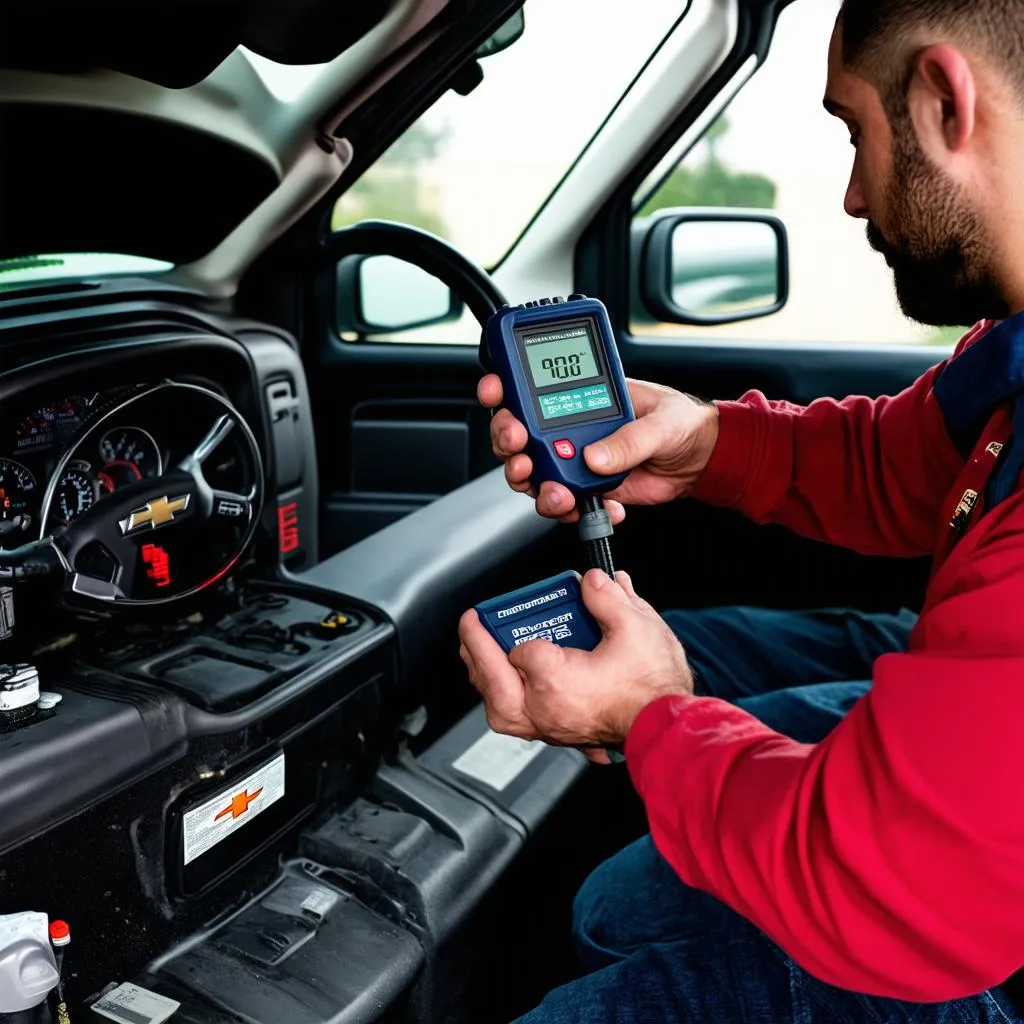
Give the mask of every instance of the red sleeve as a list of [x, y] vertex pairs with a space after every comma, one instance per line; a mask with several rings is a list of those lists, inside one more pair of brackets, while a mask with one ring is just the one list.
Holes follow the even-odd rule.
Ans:
[[[709, 503], [735, 508], [757, 522], [781, 524], [805, 536], [874, 555], [919, 556], [932, 553], [939, 506], [965, 462], [947, 435], [942, 413], [931, 389], [945, 363], [935, 367], [896, 397], [821, 399], [805, 407], [767, 400], [760, 392], [751, 392], [734, 402], [719, 402], [719, 435], [714, 454], [693, 496]], [[990, 324], [979, 324], [959, 343], [958, 353], [985, 333]]]
[[1024, 964], [1024, 757], [1020, 734], [1024, 713], [1024, 637], [1018, 623], [1024, 600], [1024, 497], [1016, 497], [991, 513], [975, 528], [985, 536], [970, 559], [936, 577], [937, 593], [917, 632], [929, 649], [882, 657], [876, 664], [872, 688], [822, 744], [805, 746], [780, 736], [734, 706], [709, 698], [663, 698], [642, 711], [628, 737], [626, 755], [634, 782], [644, 801], [656, 845], [685, 882], [715, 895], [762, 929], [812, 975], [847, 990], [922, 1002], [958, 999], [1000, 984]]

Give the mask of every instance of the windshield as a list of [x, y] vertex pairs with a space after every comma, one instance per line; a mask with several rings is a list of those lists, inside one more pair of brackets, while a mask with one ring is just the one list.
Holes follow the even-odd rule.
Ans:
[[336, 229], [368, 217], [400, 220], [442, 235], [478, 264], [490, 267], [498, 262], [574, 162], [649, 57], [679, 19], [686, 6], [681, 0], [634, 0], [626, 4], [595, 5], [592, 0], [551, 0], [525, 8], [525, 33], [514, 45], [481, 61], [484, 80], [468, 97], [449, 91], [338, 201], [332, 225]]
[[0, 289], [35, 281], [69, 279], [116, 274], [151, 273], [170, 270], [173, 264], [148, 258], [117, 254], [91, 253], [51, 254], [0, 260]]

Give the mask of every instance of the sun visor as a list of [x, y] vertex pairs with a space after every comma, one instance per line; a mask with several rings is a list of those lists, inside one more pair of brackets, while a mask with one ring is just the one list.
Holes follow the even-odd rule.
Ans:
[[0, 0], [0, 67], [70, 74], [104, 67], [170, 88], [185, 88], [204, 80], [239, 44], [278, 63], [297, 65], [325, 63], [347, 49], [383, 19], [388, 9], [387, 0], [287, 0], [134, 0], [78, 0], [74, 5], [63, 0]]
[[274, 169], [256, 155], [221, 138], [183, 126], [126, 113], [79, 106], [0, 105], [0, 135], [5, 153], [0, 169], [0, 259], [35, 253], [105, 252], [149, 257], [177, 264], [191, 262], [206, 254], [279, 185]]

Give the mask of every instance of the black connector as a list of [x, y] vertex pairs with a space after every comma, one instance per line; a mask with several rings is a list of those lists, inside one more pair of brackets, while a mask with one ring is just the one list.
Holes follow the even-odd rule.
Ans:
[[584, 548], [587, 569], [598, 568], [613, 578], [615, 573], [610, 540], [614, 531], [602, 498], [598, 495], [584, 499], [580, 504], [580, 518], [578, 526], [579, 535]]

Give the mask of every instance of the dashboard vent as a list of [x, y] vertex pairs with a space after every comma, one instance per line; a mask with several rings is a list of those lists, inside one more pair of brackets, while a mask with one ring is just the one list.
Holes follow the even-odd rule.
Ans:
[[4, 285], [2, 278], [2, 268], [0, 268], [0, 302], [8, 302], [23, 299], [32, 299], [64, 295], [76, 294], [88, 291], [94, 291], [100, 286], [96, 283], [78, 282], [68, 282], [27, 286], [28, 285]]

